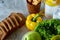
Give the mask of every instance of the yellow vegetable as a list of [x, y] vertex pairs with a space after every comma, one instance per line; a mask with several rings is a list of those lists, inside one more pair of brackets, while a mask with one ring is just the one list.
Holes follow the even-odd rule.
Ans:
[[37, 23], [42, 21], [42, 19], [39, 14], [31, 14], [27, 17], [26, 24], [26, 25], [29, 30], [34, 30], [34, 29], [37, 24]]

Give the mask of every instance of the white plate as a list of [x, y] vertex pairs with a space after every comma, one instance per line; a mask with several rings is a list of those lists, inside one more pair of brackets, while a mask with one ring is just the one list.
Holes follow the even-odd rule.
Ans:
[[[26, 0], [0, 0], [0, 22], [11, 14], [11, 12], [18, 12], [23, 13], [23, 14], [25, 17], [29, 14], [27, 8]], [[7, 37], [7, 39], [5, 40], [21, 40], [22, 37], [27, 31], [28, 33], [28, 29], [24, 26], [21, 28], [20, 28]], [[42, 4], [41, 8], [42, 10], [44, 6], [42, 2]]]

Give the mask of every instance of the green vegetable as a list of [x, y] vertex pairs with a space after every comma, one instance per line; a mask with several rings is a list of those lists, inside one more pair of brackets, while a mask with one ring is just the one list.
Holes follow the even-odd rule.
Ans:
[[36, 14], [36, 15], [32, 20], [34, 23], [36, 21], [39, 16], [40, 18], [40, 14]]
[[60, 40], [60, 35], [56, 35], [52, 37], [51, 40]]
[[43, 40], [50, 40], [51, 37], [58, 34], [60, 35], [60, 20], [55, 19], [51, 19], [49, 20], [45, 20], [42, 22], [41, 23], [39, 22], [36, 27], [35, 30], [37, 32], [41, 35], [42, 39]]
[[41, 38], [38, 32], [32, 31], [27, 33], [23, 36], [22, 40], [41, 40]]

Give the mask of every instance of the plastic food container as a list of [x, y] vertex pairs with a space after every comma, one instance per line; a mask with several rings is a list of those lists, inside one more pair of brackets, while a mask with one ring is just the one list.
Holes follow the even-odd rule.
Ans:
[[56, 4], [56, 0], [46, 0], [45, 3], [45, 15], [47, 19], [49, 19], [53, 18], [53, 13], [55, 13], [58, 7], [57, 2]]
[[57, 10], [53, 15], [53, 18], [56, 19], [60, 19], [60, 5]]

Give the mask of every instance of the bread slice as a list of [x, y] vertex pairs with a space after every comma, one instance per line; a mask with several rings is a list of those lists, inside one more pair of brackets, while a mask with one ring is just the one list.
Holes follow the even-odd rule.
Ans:
[[14, 13], [10, 13], [12, 14], [1, 22], [0, 23], [0, 40], [4, 40], [8, 34], [9, 34], [17, 29], [21, 27], [25, 24], [25, 18], [22, 13], [18, 13], [12, 12]]

